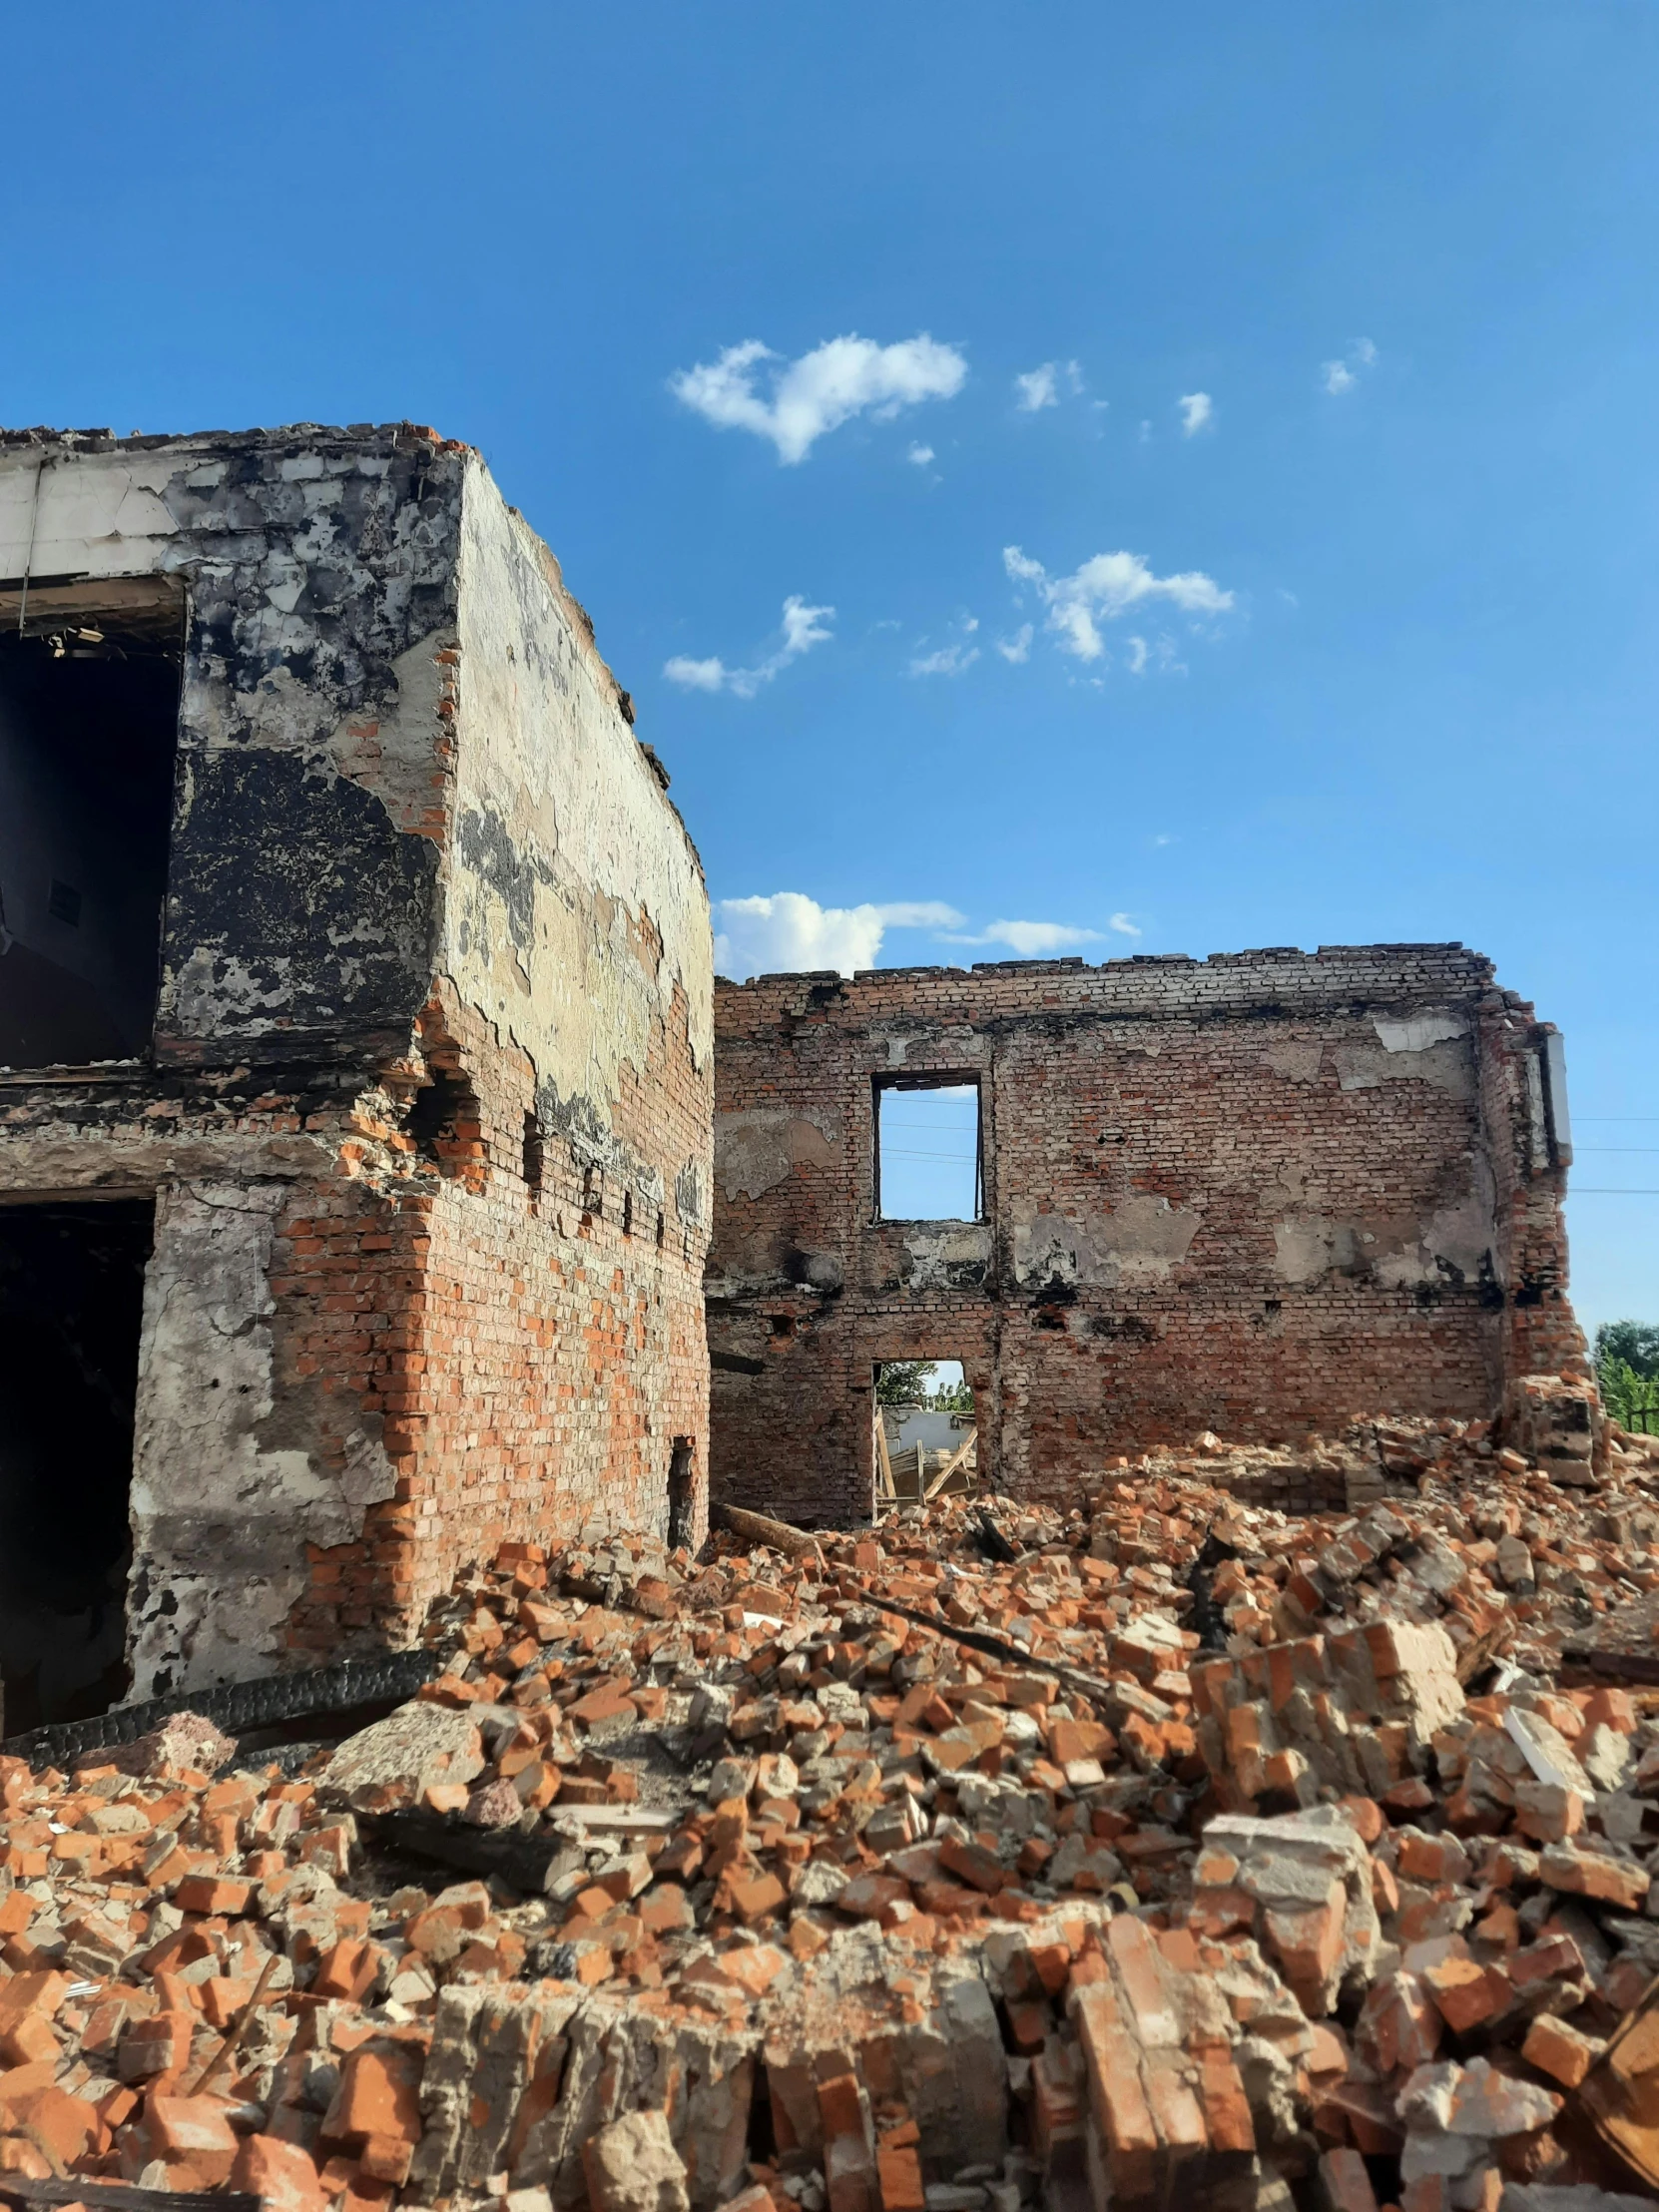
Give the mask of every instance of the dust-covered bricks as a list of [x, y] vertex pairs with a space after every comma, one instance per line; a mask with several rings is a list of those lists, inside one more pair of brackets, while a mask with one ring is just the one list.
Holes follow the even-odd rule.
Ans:
[[1068, 1513], [980, 1496], [891, 1514], [877, 1532], [686, 1551], [643, 1533], [548, 1548], [516, 1541], [431, 1606], [424, 1631], [443, 1668], [409, 1704], [336, 1743], [248, 1756], [194, 1715], [66, 1774], [0, 1762], [0, 2177], [252, 2190], [293, 2212], [506, 2203], [506, 2211], [1027, 2212], [1069, 2200], [1227, 2212], [1399, 2205], [1625, 2212], [1603, 2187], [1659, 2188], [1659, 2133], [1651, 2123], [1659, 1731], [1654, 1692], [1574, 1679], [1651, 1640], [1659, 1598], [1659, 1442], [1612, 1438], [1592, 1488], [1563, 1484], [1476, 1425], [1391, 1418], [1380, 1501], [1311, 1518], [1248, 1500], [1273, 1455], [1214, 1436], [1085, 1481]]
[[[880, 1362], [960, 1359], [973, 1393], [980, 1463], [1016, 1495], [1063, 1503], [1082, 1470], [1203, 1426], [1262, 1441], [1326, 1432], [1381, 1404], [1405, 1414], [1518, 1415], [1527, 1378], [1589, 1375], [1568, 1300], [1560, 1197], [1570, 1150], [1559, 1037], [1461, 945], [1380, 946], [1121, 960], [1094, 969], [1074, 960], [760, 978], [716, 987], [717, 1213], [709, 1279], [717, 1496], [812, 1523], [867, 1514], [877, 1490], [870, 1387]], [[977, 1089], [982, 1203], [974, 1220], [886, 1220], [877, 1138], [884, 1100], [927, 1082]]]

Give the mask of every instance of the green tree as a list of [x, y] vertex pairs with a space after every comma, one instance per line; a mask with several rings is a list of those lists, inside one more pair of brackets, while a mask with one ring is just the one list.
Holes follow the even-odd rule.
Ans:
[[1597, 1330], [1594, 1347], [1597, 1379], [1603, 1402], [1612, 1418], [1627, 1430], [1659, 1433], [1659, 1326], [1627, 1320], [1603, 1325]]
[[943, 1385], [936, 1389], [926, 1401], [935, 1410], [945, 1412], [972, 1412], [974, 1405], [972, 1390], [964, 1380], [956, 1383]]
[[915, 1404], [927, 1401], [927, 1387], [936, 1371], [937, 1362], [916, 1360], [882, 1363], [878, 1370], [876, 1388], [876, 1401], [885, 1404]]
[[1620, 1362], [1640, 1377], [1651, 1379], [1659, 1377], [1659, 1325], [1624, 1320], [1601, 1325], [1596, 1332], [1594, 1350], [1598, 1370], [1605, 1364]]

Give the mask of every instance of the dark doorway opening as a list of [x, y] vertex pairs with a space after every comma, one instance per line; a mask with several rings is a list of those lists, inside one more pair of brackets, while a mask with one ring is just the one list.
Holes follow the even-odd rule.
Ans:
[[672, 1442], [668, 1484], [668, 1542], [671, 1549], [691, 1546], [694, 1529], [694, 1442], [690, 1437], [675, 1437]]
[[[182, 603], [171, 586], [40, 587], [25, 600], [17, 587], [0, 588], [0, 1066], [26, 1068], [140, 1056], [150, 1045], [158, 994], [160, 929], [166, 886], [182, 665]], [[123, 602], [99, 611], [98, 596]]]
[[127, 1688], [124, 1595], [130, 1558], [129, 1506], [144, 1277], [153, 1239], [153, 1204], [147, 1201], [73, 1205], [14, 1205], [0, 1209], [0, 1677], [4, 1690], [4, 1733], [104, 1712]]

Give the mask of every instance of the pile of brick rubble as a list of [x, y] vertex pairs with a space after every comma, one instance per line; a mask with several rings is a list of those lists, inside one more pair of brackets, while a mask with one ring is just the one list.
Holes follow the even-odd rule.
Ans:
[[702, 1564], [641, 1539], [594, 1538], [554, 1556], [511, 1546], [436, 1609], [427, 1632], [447, 1666], [409, 1706], [304, 1761], [249, 1757], [195, 1717], [67, 1776], [0, 1761], [0, 2187], [55, 2177], [258, 2194], [285, 2212], [482, 2204], [622, 2212], [1014, 2212], [1035, 2204], [1375, 2207], [1576, 2212], [1650, 2200], [1659, 2176], [1659, 1692], [1580, 1682], [1561, 1656], [1650, 1609], [1659, 1585], [1659, 1450], [1629, 1439], [1598, 1478], [1568, 1489], [1473, 1426], [1392, 1422], [1361, 1453], [1359, 1511], [1309, 1516], [1254, 1501], [1358, 1453], [1363, 1432], [1290, 1455], [1196, 1446], [1104, 1470], [1067, 1516], [984, 1497], [900, 1512], [875, 1531], [750, 1549], [719, 1536]]

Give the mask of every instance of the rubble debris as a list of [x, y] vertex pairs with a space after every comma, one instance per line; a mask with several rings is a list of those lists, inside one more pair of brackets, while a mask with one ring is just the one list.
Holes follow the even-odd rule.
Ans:
[[[0, 2188], [243, 2189], [287, 2212], [504, 2204], [505, 2212], [1010, 2212], [1069, 2200], [1289, 2212], [1292, 2189], [1339, 2206], [1585, 2208], [1653, 2170], [1659, 2042], [1659, 1696], [1563, 1678], [1562, 1649], [1659, 1588], [1659, 1557], [1631, 1536], [1659, 1481], [1659, 1455], [1617, 1444], [1597, 1489], [1565, 1486], [1474, 1428], [1420, 1424], [1418, 1474], [1357, 1514], [1289, 1515], [1157, 1464], [1102, 1471], [1070, 1511], [1000, 1505], [1011, 1562], [984, 1558], [971, 1494], [788, 1549], [723, 1534], [699, 1560], [646, 1536], [544, 1550], [512, 1543], [432, 1610], [416, 1697], [335, 1746], [274, 1762], [178, 1719], [145, 1744], [65, 1770], [0, 1759]], [[1458, 1661], [1497, 1625], [1505, 1657], [1466, 1687]], [[1198, 1562], [1220, 1652], [1200, 1650]]]

